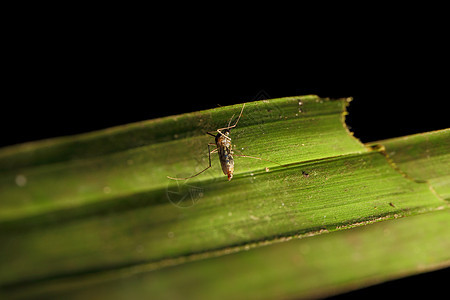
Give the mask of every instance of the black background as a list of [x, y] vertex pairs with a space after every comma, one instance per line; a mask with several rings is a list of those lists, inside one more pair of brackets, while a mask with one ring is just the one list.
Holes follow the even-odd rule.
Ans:
[[175, 62], [171, 65], [151, 65], [159, 61], [140, 65], [139, 59], [125, 63], [123, 58], [111, 56], [100, 60], [88, 56], [75, 59], [57, 54], [57, 58], [44, 55], [35, 59], [40, 61], [25, 60], [13, 73], [7, 84], [10, 93], [4, 94], [1, 112], [1, 145], [3, 146], [51, 137], [80, 133], [132, 122], [205, 109], [250, 101], [262, 93], [272, 98], [310, 94], [316, 94], [323, 97], [353, 97], [347, 121], [355, 135], [364, 142], [372, 141], [450, 127], [446, 100], [447, 94], [444, 78], [429, 69], [414, 69], [407, 65], [394, 67], [367, 65], [367, 70], [356, 69], [353, 65], [341, 65], [328, 69], [321, 69], [317, 66], [298, 64], [294, 61], [281, 68], [272, 68], [262, 61], [258, 64], [247, 66], [227, 66], [226, 62], [212, 62], [210, 66], [204, 66], [209, 62], [199, 61], [193, 63]]
[[[283, 19], [282, 25], [292, 25], [291, 31], [275, 30], [269, 21], [233, 29], [223, 26], [216, 27], [214, 31], [204, 30], [207, 23], [197, 24], [191, 22], [162, 27], [157, 21], [114, 14], [92, 15], [84, 12], [80, 15], [54, 14], [46, 18], [34, 15], [9, 23], [3, 39], [2, 94], [0, 106], [0, 146], [57, 136], [74, 134], [132, 122], [226, 105], [250, 101], [262, 91], [271, 98], [310, 94], [316, 94], [322, 97], [353, 97], [348, 122], [357, 137], [365, 142], [450, 127], [450, 119], [447, 115], [448, 81], [448, 45], [438, 29], [444, 25], [438, 17], [428, 22], [428, 29], [420, 22], [409, 22], [407, 27], [396, 25], [381, 28], [379, 21], [363, 26], [364, 16], [351, 15], [348, 21], [339, 18], [324, 29], [312, 26], [304, 19]], [[396, 20], [397, 15], [387, 15], [383, 21], [387, 25], [390, 19]], [[361, 31], [353, 31], [362, 26]]]
[[[300, 30], [306, 22], [300, 23], [298, 31], [282, 40], [268, 37], [269, 28], [260, 32], [246, 30], [240, 38], [230, 34], [199, 32], [198, 27], [185, 30], [179, 24], [176, 30], [155, 28], [148, 24], [141, 30], [136, 30], [141, 24], [126, 26], [106, 22], [80, 26], [85, 21], [74, 17], [71, 22], [63, 22], [64, 16], [57, 20], [40, 19], [25, 23], [15, 22], [4, 45], [2, 97], [0, 107], [0, 147], [41, 139], [81, 133], [137, 121], [211, 108], [253, 100], [261, 92], [272, 98], [310, 94], [316, 94], [323, 97], [353, 97], [347, 122], [357, 137], [366, 142], [450, 127], [448, 115], [448, 46], [439, 34], [433, 35], [419, 26], [400, 30], [390, 35], [377, 32], [377, 25], [347, 38], [342, 35], [345, 29], [334, 31], [313, 41], [307, 30]], [[448, 269], [411, 277], [361, 290], [340, 296], [345, 298], [392, 294], [415, 297], [418, 291], [439, 295], [445, 292], [441, 283], [450, 276]], [[354, 22], [348, 26], [357, 28], [359, 24]]]

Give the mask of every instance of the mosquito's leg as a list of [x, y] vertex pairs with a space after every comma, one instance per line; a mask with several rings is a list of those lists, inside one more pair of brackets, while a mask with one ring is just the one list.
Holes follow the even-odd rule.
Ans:
[[[214, 153], [218, 151], [218, 148], [216, 148], [214, 149], [209, 152], [210, 154]], [[208, 146], [216, 146], [216, 144], [214, 143], [208, 143]]]
[[210, 153], [211, 155], [210, 145], [211, 143], [208, 144], [208, 149], [209, 163], [208, 167], [207, 167], [201, 171], [191, 176], [183, 178], [178, 178], [167, 176], [167, 178], [174, 180], [186, 180], [194, 177], [197, 176], [205, 171], [211, 167], [211, 158]]
[[[218, 133], [227, 139], [231, 140], [231, 138], [222, 133], [221, 130], [223, 130], [223, 128], [221, 129], [219, 129], [215, 131], [212, 131], [216, 133], [216, 132]], [[216, 137], [216, 135], [211, 133], [212, 132], [205, 132], [208, 134], [214, 137]]]
[[236, 127], [239, 121], [245, 107], [245, 103], [244, 103], [240, 113], [237, 120], [234, 125], [225, 127], [226, 128], [220, 128], [216, 130], [217, 132], [222, 133], [220, 132], [221, 130], [230, 129]]
[[[230, 125], [231, 121], [234, 116], [234, 113], [230, 120], [227, 127], [216, 129], [218, 130], [212, 131], [218, 133], [224, 137], [229, 140], [231, 140], [232, 139], [228, 136], [227, 136], [220, 131], [224, 130], [229, 129], [236, 127], [239, 121], [244, 109], [245, 105], [245, 103], [244, 103], [238, 118], [235, 124], [231, 126]], [[214, 137], [217, 135], [212, 134], [212, 132], [206, 132], [207, 134], [212, 136]]]
[[220, 134], [227, 139], [231, 141], [231, 138], [228, 136], [227, 136], [220, 131], [224, 129], [223, 128], [221, 129], [217, 129], [216, 131]]

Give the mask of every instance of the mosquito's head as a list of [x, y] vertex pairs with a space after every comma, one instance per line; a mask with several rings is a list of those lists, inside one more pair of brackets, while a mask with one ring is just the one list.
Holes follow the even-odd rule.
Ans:
[[223, 129], [223, 134], [227, 135], [227, 137], [230, 133], [230, 129], [225, 129], [224, 131]]
[[231, 171], [230, 170], [227, 174], [228, 178], [228, 182], [229, 181], [231, 180], [233, 176], [233, 172]]

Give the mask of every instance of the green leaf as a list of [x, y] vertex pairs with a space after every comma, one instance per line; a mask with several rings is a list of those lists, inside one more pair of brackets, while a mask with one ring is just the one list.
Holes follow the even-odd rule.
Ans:
[[[224, 127], [241, 112], [242, 104], [137, 123], [81, 135], [18, 145], [0, 150], [0, 244], [5, 246], [0, 248], [0, 288], [9, 296], [59, 296], [68, 293], [76, 297], [113, 297], [147, 295], [159, 298], [181, 297], [206, 298], [212, 290], [220, 297], [278, 298], [288, 296], [316, 295], [321, 291], [344, 290], [367, 282], [362, 263], [352, 276], [340, 271], [339, 261], [351, 263], [353, 252], [347, 246], [337, 247], [343, 239], [363, 239], [359, 248], [374, 247], [374, 256], [361, 256], [361, 260], [376, 267], [376, 259], [388, 249], [374, 240], [377, 230], [341, 230], [385, 220], [428, 212], [447, 222], [447, 215], [440, 211], [448, 208], [449, 170], [444, 167], [430, 168], [419, 177], [414, 173], [408, 174], [415, 164], [427, 165], [427, 159], [437, 165], [448, 163], [448, 131], [407, 137], [409, 148], [396, 139], [365, 146], [353, 137], [346, 128], [344, 120], [349, 99], [330, 100], [311, 95], [259, 101], [247, 103], [237, 127], [230, 132], [236, 155], [259, 156], [262, 160], [235, 156], [235, 174], [231, 182], [223, 175], [216, 153], [212, 154], [212, 167], [200, 175], [185, 181], [170, 180], [166, 176], [185, 177], [196, 173], [208, 166], [207, 144], [215, 140], [204, 132]], [[384, 280], [397, 276], [418, 260], [412, 256], [394, 268], [380, 268], [374, 280]], [[299, 246], [312, 248], [317, 255], [307, 256], [311, 263], [308, 274], [291, 261]], [[386, 223], [398, 228], [398, 235], [402, 238], [404, 225], [395, 220]], [[424, 269], [446, 260], [444, 253], [431, 263], [425, 262]], [[427, 142], [428, 158], [418, 151]], [[335, 231], [340, 231], [315, 238], [302, 238]], [[195, 277], [203, 280], [201, 286], [194, 286]], [[404, 219], [424, 221], [418, 216]], [[320, 262], [320, 252], [328, 257]], [[241, 291], [248, 285], [253, 287], [246, 292]], [[298, 259], [304, 259], [302, 253], [297, 253]], [[304, 285], [297, 285], [300, 280], [306, 280]], [[316, 284], [305, 284], [316, 279]], [[438, 237], [426, 236], [432, 241]], [[231, 274], [244, 274], [235, 278]]]
[[68, 299], [100, 298], [105, 297], [113, 299], [140, 298], [145, 294], [159, 299], [249, 299], [314, 298], [327, 296], [401, 277], [450, 266], [450, 210], [446, 210], [383, 222], [342, 231], [299, 239], [295, 237], [242, 246], [224, 253], [215, 253], [209, 256], [203, 255], [161, 266], [155, 271], [153, 265], [143, 265], [126, 270], [118, 274], [104, 274], [101, 279], [96, 275], [86, 276], [76, 281], [55, 281], [53, 286], [47, 287], [46, 293], [59, 289], [64, 291], [56, 294], [61, 298]]
[[[385, 148], [383, 152], [394, 167], [410, 179], [420, 182], [428, 182], [431, 188], [441, 197], [446, 200], [450, 200], [450, 174], [449, 170], [450, 162], [450, 129], [446, 129], [437, 131], [396, 138], [379, 142], [378, 143]], [[372, 146], [376, 146], [377, 142], [371, 144]]]

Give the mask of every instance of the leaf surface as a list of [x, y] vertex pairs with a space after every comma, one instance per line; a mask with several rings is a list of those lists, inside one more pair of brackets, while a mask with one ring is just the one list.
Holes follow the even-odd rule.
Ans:
[[[163, 298], [190, 296], [206, 298], [211, 288], [221, 297], [274, 298], [317, 294], [321, 288], [341, 290], [373, 280], [385, 280], [413, 270], [417, 258], [408, 259], [392, 268], [381, 268], [371, 276], [365, 273], [365, 263], [355, 269], [355, 273], [339, 276], [340, 261], [350, 263], [356, 254], [340, 242], [358, 238], [360, 261], [379, 260], [388, 248], [376, 245], [378, 229], [343, 230], [380, 221], [429, 212], [444, 223], [448, 221], [448, 205], [449, 177], [448, 130], [363, 145], [350, 134], [344, 123], [348, 99], [330, 100], [311, 95], [259, 101], [247, 103], [237, 127], [230, 132], [235, 153], [235, 175], [230, 183], [222, 173], [216, 152], [212, 154], [212, 167], [200, 175], [185, 181], [170, 180], [166, 176], [185, 177], [196, 173], [208, 166], [207, 143], [214, 141], [205, 132], [224, 127], [240, 113], [242, 104], [137, 123], [71, 137], [64, 137], [0, 149], [0, 245], [0, 264], [0, 289], [11, 296], [56, 296], [68, 292], [74, 296], [99, 295], [138, 295], [142, 293]], [[389, 222], [400, 239], [408, 239], [403, 229], [409, 221], [393, 220]], [[449, 259], [440, 252], [435, 261], [424, 263], [424, 269]], [[299, 247], [311, 247], [317, 255], [311, 257], [298, 251]], [[229, 279], [231, 272], [242, 274], [242, 284]], [[417, 239], [431, 242], [439, 237], [422, 234]], [[202, 281], [202, 288], [194, 288], [192, 277]], [[247, 293], [241, 291], [248, 283], [254, 288]], [[305, 237], [338, 231], [312, 239]], [[430, 233], [435, 231], [434, 222], [430, 221]], [[276, 278], [281, 277], [286, 281], [280, 286]], [[404, 219], [424, 221], [418, 216]], [[364, 251], [374, 246], [373, 255]], [[312, 264], [307, 267], [303, 265], [305, 258]], [[333, 255], [321, 248], [336, 250]], [[306, 285], [296, 285], [298, 280], [304, 280]], [[241, 157], [237, 155], [259, 157], [263, 159]], [[264, 256], [268, 262], [260, 264]]]

